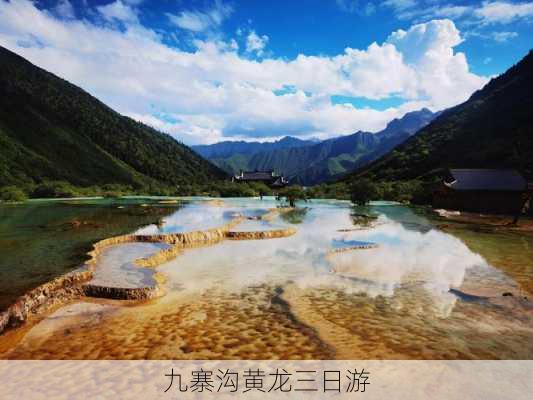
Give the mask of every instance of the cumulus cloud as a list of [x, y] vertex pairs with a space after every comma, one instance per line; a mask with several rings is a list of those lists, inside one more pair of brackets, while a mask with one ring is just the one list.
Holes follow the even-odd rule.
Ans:
[[[465, 100], [488, 80], [470, 72], [465, 54], [453, 50], [461, 41], [460, 33], [450, 20], [432, 21], [392, 33], [386, 43], [373, 43], [363, 49], [347, 48], [336, 56], [312, 56], [301, 54], [290, 60], [268, 57], [257, 59], [242, 56], [234, 41], [196, 40], [193, 52], [167, 46], [157, 33], [143, 26], [139, 21], [117, 11], [131, 5], [118, 1], [111, 3], [116, 9], [106, 8], [103, 13], [113, 20], [133, 22], [120, 27], [114, 24], [57, 18], [26, 0], [11, 2], [0, 0], [0, 44], [20, 54], [36, 64], [82, 87], [117, 110], [169, 133], [188, 144], [217, 141], [223, 138], [247, 138], [272, 139], [288, 134], [326, 138], [359, 130], [378, 131], [390, 120], [413, 110], [428, 107], [436, 110], [451, 106]], [[331, 95], [385, 99], [391, 96], [404, 98], [404, 104], [384, 110], [361, 109], [348, 104], [332, 104]]]
[[216, 0], [211, 8], [203, 11], [191, 10], [183, 11], [177, 15], [173, 14], [166, 14], [172, 23], [182, 29], [194, 32], [204, 32], [219, 27], [225, 19], [229, 17], [233, 11], [232, 7], [228, 4], [226, 4], [219, 0]]
[[254, 53], [258, 55], [258, 56], [262, 56], [265, 48], [269, 39], [268, 35], [260, 35], [262, 36], [257, 35], [255, 31], [252, 30], [248, 35], [246, 39], [246, 51], [250, 53]]
[[[453, 48], [461, 43], [462, 39], [459, 32], [451, 20], [436, 20], [423, 24], [414, 25], [407, 31], [400, 30], [390, 35], [388, 42], [393, 44], [403, 55], [406, 62], [418, 77], [414, 80], [418, 83], [418, 96], [430, 98], [434, 104], [442, 105], [461, 102], [465, 100], [465, 93], [472, 92], [483, 85], [487, 80], [469, 72], [465, 53], [454, 53]], [[453, 91], [455, 87], [462, 87], [462, 93]]]

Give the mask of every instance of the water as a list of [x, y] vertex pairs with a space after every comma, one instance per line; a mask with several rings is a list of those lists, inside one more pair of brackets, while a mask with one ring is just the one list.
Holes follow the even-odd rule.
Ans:
[[34, 288], [80, 266], [87, 259], [86, 254], [95, 242], [108, 237], [129, 233], [141, 226], [148, 225], [175, 211], [180, 205], [164, 205], [145, 199], [111, 200], [94, 199], [71, 201], [45, 201], [31, 202], [25, 205], [0, 205], [0, 310], [4, 309], [29, 290]]
[[[422, 213], [400, 205], [384, 203], [353, 209], [345, 202], [312, 201], [304, 204], [309, 209], [292, 225], [289, 219], [278, 217], [271, 221], [249, 220], [234, 229], [252, 230], [291, 226], [298, 228], [295, 235], [279, 239], [243, 241], [224, 241], [215, 245], [189, 249], [157, 269], [166, 277], [165, 296], [151, 302], [125, 307], [113, 301], [103, 312], [98, 302], [98, 320], [69, 316], [69, 307], [61, 308], [54, 317], [63, 322], [55, 330], [38, 323], [7, 357], [14, 358], [224, 359], [411, 358], [421, 359], [462, 358], [533, 358], [533, 306], [523, 298], [533, 279], [532, 237], [500, 232], [497, 238], [470, 232], [466, 226], [456, 227], [453, 235], [434, 228], [436, 223]], [[164, 218], [161, 223], [142, 228], [139, 232], [161, 233], [212, 228], [236, 214], [255, 216], [277, 205], [273, 199], [225, 199], [224, 202], [193, 201]], [[131, 250], [126, 245], [113, 246], [113, 260], [129, 261]], [[373, 215], [378, 217], [363, 227], [353, 225], [353, 214]], [[375, 243], [378, 247], [335, 252], [331, 250], [363, 243]], [[82, 302], [85, 311], [97, 306]]]
[[162, 219], [159, 225], [154, 224], [141, 228], [134, 233], [138, 234], [165, 234], [201, 230], [205, 230], [219, 227], [227, 223], [236, 215], [241, 214], [248, 217], [255, 217], [264, 214], [269, 209], [276, 207], [278, 204], [274, 197], [266, 197], [262, 200], [256, 199], [257, 200], [248, 201], [238, 198], [221, 200], [207, 199], [202, 199], [190, 202], [186, 204], [176, 212]]
[[111, 246], [103, 250], [98, 258], [95, 272], [90, 284], [98, 286], [125, 288], [136, 288], [151, 287], [156, 284], [152, 270], [135, 265], [133, 261], [139, 258], [150, 256], [161, 250], [169, 247], [168, 245], [160, 243], [125, 243], [123, 244]]

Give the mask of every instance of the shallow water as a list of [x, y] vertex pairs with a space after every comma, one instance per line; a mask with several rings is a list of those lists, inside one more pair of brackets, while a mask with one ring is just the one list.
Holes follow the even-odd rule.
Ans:
[[97, 259], [96, 268], [93, 279], [89, 283], [93, 285], [120, 288], [140, 288], [153, 286], [157, 283], [153, 277], [153, 270], [140, 267], [134, 264], [134, 260], [143, 257], [148, 257], [170, 246], [160, 243], [123, 243], [125, 244], [115, 245], [104, 249]]
[[[486, 250], [478, 239], [476, 252], [469, 241], [434, 228], [432, 221], [404, 206], [383, 204], [352, 210], [346, 202], [307, 202], [308, 209], [293, 236], [279, 239], [222, 242], [216, 245], [189, 249], [157, 269], [166, 276], [166, 295], [147, 303], [127, 307], [111, 301], [105, 307], [85, 305], [83, 316], [68, 317], [68, 306], [58, 311], [61, 323], [54, 328], [49, 319], [35, 326], [16, 348], [5, 356], [11, 358], [177, 358], [182, 359], [277, 358], [422, 358], [426, 359], [455, 358], [533, 358], [533, 309], [531, 303], [520, 297], [526, 283], [533, 279], [533, 268], [527, 255], [517, 254], [517, 264], [522, 263], [519, 281], [513, 271], [490, 263], [496, 242], [489, 241]], [[179, 210], [159, 224], [146, 227], [141, 232], [174, 232], [214, 227], [236, 213], [252, 216], [273, 206], [275, 201], [228, 199], [222, 204], [194, 203]], [[234, 229], [254, 230], [258, 227], [286, 226], [290, 223], [278, 217], [272, 222], [249, 220]], [[361, 229], [354, 226], [351, 213], [355, 212], [379, 216], [372, 224]], [[113, 260], [128, 260], [130, 249], [125, 245], [113, 246]], [[332, 252], [334, 248], [353, 247], [354, 243], [376, 243], [377, 248]], [[90, 317], [93, 307], [98, 318]], [[513, 241], [511, 234], [503, 246]], [[501, 296], [508, 292], [515, 296]]]
[[253, 201], [236, 198], [232, 199], [228, 199], [224, 202], [217, 200], [190, 201], [177, 211], [162, 219], [160, 225], [152, 224], [136, 231], [135, 234], [163, 234], [176, 233], [216, 228], [227, 223], [237, 214], [241, 214], [248, 217], [256, 217], [264, 213], [269, 209], [276, 207], [278, 204], [274, 197], [266, 197], [262, 200], [257, 199]]
[[163, 205], [144, 199], [110, 200], [102, 199], [92, 200], [60, 201], [42, 201], [32, 202], [22, 205], [0, 205], [0, 310], [4, 309], [29, 290], [34, 288], [80, 266], [87, 258], [86, 253], [91, 250], [92, 244], [104, 238], [129, 233], [141, 226], [145, 226], [173, 213], [180, 205]]

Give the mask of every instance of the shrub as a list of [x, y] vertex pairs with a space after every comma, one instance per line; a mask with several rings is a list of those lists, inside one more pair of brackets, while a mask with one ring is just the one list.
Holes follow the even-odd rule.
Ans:
[[248, 184], [250, 188], [254, 191], [256, 196], [260, 196], [260, 197], [272, 195], [272, 189], [265, 184], [261, 182], [253, 182]]
[[65, 181], [49, 181], [51, 182], [46, 182], [39, 185], [35, 188], [30, 197], [39, 198], [51, 198], [74, 197], [79, 194], [75, 187], [69, 183]]
[[27, 197], [24, 191], [23, 191], [19, 188], [15, 186], [6, 186], [2, 188], [0, 188], [0, 200], [7, 202], [21, 202], [26, 201]]

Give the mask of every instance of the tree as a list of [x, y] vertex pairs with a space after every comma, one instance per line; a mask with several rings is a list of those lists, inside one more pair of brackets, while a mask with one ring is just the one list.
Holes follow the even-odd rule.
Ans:
[[285, 198], [289, 203], [290, 207], [295, 207], [296, 200], [307, 200], [306, 193], [302, 187], [297, 185], [293, 185], [295, 186], [290, 186], [283, 189], [278, 192], [278, 200]]
[[368, 204], [371, 200], [375, 200], [379, 197], [378, 188], [369, 178], [363, 178], [356, 181], [352, 184], [351, 190], [351, 194], [350, 198], [353, 203], [359, 205], [364, 205]]
[[31, 195], [31, 197], [38, 198], [63, 198], [74, 197], [78, 195], [76, 188], [72, 186], [69, 182], [63, 181], [49, 181], [41, 184], [37, 186]]
[[26, 195], [22, 190], [15, 186], [6, 186], [2, 188], [0, 188], [0, 200], [7, 202], [21, 202], [26, 200]]

